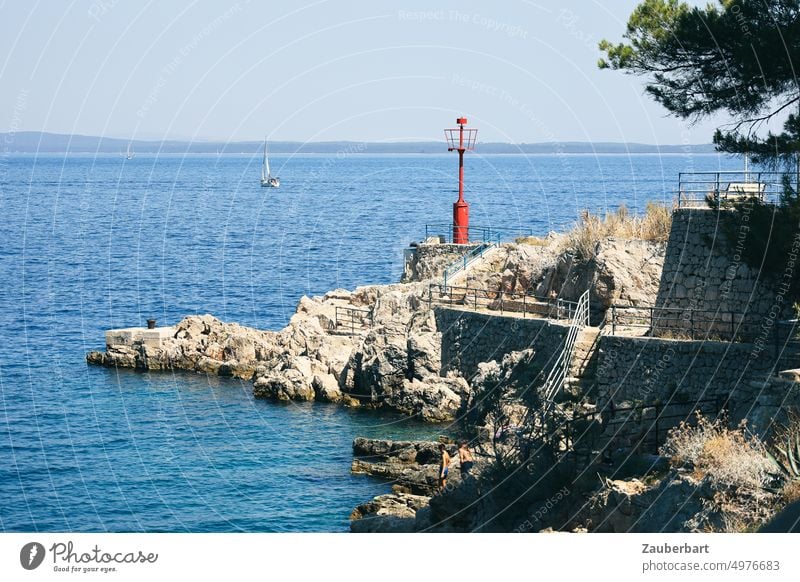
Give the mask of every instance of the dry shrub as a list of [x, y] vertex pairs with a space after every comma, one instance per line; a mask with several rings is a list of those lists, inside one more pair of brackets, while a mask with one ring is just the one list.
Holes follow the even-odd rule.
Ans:
[[783, 503], [787, 505], [796, 501], [800, 500], [800, 480], [791, 480], [786, 483], [781, 492], [782, 499]]
[[574, 227], [567, 234], [567, 244], [581, 260], [589, 260], [595, 256], [597, 244], [604, 239], [611, 237], [629, 240], [644, 240], [658, 242], [663, 242], [667, 240], [671, 226], [672, 216], [672, 210], [662, 205], [648, 202], [643, 216], [631, 215], [623, 204], [614, 212], [606, 213], [604, 217], [590, 213], [587, 209], [583, 211]]
[[692, 476], [708, 484], [714, 495], [706, 501], [710, 513], [718, 514], [724, 524], [723, 531], [749, 531], [763, 523], [773, 515], [777, 507], [778, 499], [772, 488], [776, 481], [776, 467], [768, 457], [765, 445], [742, 424], [736, 429], [729, 428], [724, 417], [713, 421], [698, 414], [696, 427], [684, 423], [672, 430], [661, 449], [661, 453], [670, 457], [673, 468], [692, 471]]
[[669, 456], [674, 467], [694, 470], [696, 475], [709, 478], [713, 482], [720, 485], [753, 488], [763, 488], [774, 480], [775, 466], [769, 458], [764, 445], [756, 436], [748, 432], [744, 424], [735, 429], [728, 428], [725, 419], [721, 417], [713, 421], [698, 414], [696, 427], [683, 423], [677, 428], [672, 430], [661, 449], [662, 454]]

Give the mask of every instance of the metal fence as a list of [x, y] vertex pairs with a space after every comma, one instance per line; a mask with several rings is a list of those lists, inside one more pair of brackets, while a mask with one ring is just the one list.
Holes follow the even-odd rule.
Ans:
[[457, 286], [431, 283], [429, 287], [429, 304], [434, 304], [469, 308], [473, 310], [485, 309], [501, 312], [520, 313], [524, 317], [531, 315], [553, 319], [573, 319], [578, 311], [578, 302], [555, 298], [542, 297], [530, 294], [509, 292], [501, 290], [492, 290], [462, 286]]
[[800, 174], [781, 172], [743, 171], [724, 171], [720, 172], [685, 172], [679, 173], [677, 200], [678, 207], [706, 207], [710, 201], [718, 205], [753, 197], [764, 202], [777, 203], [784, 190], [785, 179], [794, 187], [797, 187]]
[[[468, 240], [472, 242], [489, 242], [498, 243], [502, 240], [506, 240], [518, 237], [528, 237], [533, 236], [533, 229], [525, 227], [502, 227], [475, 225], [469, 225], [467, 229]], [[425, 239], [432, 237], [439, 237], [441, 243], [452, 243], [453, 227], [453, 223], [435, 223], [425, 225]]]
[[334, 330], [352, 335], [368, 329], [373, 325], [373, 317], [372, 310], [366, 309], [342, 306], [336, 306], [335, 313]]

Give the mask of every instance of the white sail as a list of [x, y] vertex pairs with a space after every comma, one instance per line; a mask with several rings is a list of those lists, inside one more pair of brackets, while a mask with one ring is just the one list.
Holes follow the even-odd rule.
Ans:
[[266, 138], [265, 138], [263, 158], [261, 172], [261, 187], [269, 187], [276, 188], [280, 187], [280, 178], [272, 176], [269, 164]]

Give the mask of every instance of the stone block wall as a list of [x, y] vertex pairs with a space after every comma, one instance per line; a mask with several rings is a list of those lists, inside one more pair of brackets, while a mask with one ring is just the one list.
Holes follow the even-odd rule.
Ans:
[[477, 247], [481, 243], [469, 244], [431, 243], [424, 242], [406, 250], [404, 261], [404, 271], [400, 282], [406, 283], [426, 280], [441, 277], [446, 267]]
[[[732, 211], [693, 208], [675, 209], [656, 301], [656, 309], [655, 315], [659, 321], [652, 334], [656, 336], [677, 334], [688, 335], [691, 327], [727, 339], [731, 336], [731, 319], [738, 328], [735, 333], [738, 340], [753, 341], [760, 336], [769, 335], [774, 320], [790, 317], [790, 307], [779, 295], [779, 282], [764, 277], [745, 263], [742, 254], [747, 228], [746, 220], [734, 227], [739, 234], [735, 240], [729, 239], [728, 230], [734, 216]], [[713, 312], [690, 317], [689, 309]]]
[[543, 319], [525, 318], [437, 307], [435, 313], [437, 328], [442, 334], [442, 374], [456, 370], [468, 380], [478, 371], [477, 363], [502, 359], [504, 354], [533, 347], [536, 352], [534, 363], [545, 368], [560, 352], [563, 347], [569, 327], [563, 324], [555, 323]]
[[[704, 341], [684, 341], [667, 339], [613, 336], [601, 336], [596, 375], [599, 408], [604, 408], [611, 400], [617, 408], [623, 404], [640, 403], [695, 402], [702, 399], [714, 399], [724, 404], [730, 411], [733, 420], [758, 417], [762, 425], [783, 406], [790, 404], [800, 404], [795, 389], [791, 389], [791, 382], [777, 382], [773, 370], [800, 366], [800, 357], [793, 355], [793, 361], [785, 356], [778, 360], [772, 347], [748, 343]], [[786, 400], [791, 393], [794, 400]]]

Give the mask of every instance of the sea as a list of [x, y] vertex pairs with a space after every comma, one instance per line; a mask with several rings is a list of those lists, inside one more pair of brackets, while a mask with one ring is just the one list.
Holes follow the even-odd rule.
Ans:
[[[275, 331], [287, 324], [299, 299], [335, 289], [399, 281], [404, 250], [413, 242], [446, 230], [457, 194], [457, 155], [374, 155], [344, 151], [328, 155], [272, 156], [273, 172], [282, 178], [280, 190], [259, 187], [260, 155], [138, 155], [130, 160], [118, 155], [0, 154], [0, 532], [345, 532], [353, 507], [391, 489], [389, 482], [350, 473], [353, 437], [434, 438], [453, 429], [386, 412], [353, 410], [322, 403], [278, 403], [253, 399], [250, 382], [183, 372], [139, 372], [87, 366], [85, 352], [103, 348], [106, 329], [143, 325], [152, 317], [161, 325], [175, 324], [186, 315], [210, 313], [224, 320]], [[471, 222], [509, 238], [525, 232], [541, 235], [570, 226], [584, 209], [603, 213], [624, 205], [632, 212], [642, 212], [649, 201], [672, 204], [679, 171], [741, 170], [741, 161], [714, 154], [632, 155], [475, 155], [465, 156], [465, 187]]]

